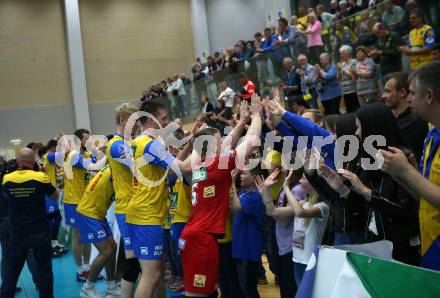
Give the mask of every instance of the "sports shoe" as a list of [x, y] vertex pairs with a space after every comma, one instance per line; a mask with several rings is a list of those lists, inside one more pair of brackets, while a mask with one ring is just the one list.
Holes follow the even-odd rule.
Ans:
[[95, 287], [88, 288], [88, 289], [83, 286], [80, 291], [80, 297], [83, 298], [103, 298], [101, 294], [97, 291]]
[[109, 298], [120, 297], [122, 294], [121, 284], [118, 281], [117, 283], [113, 283], [113, 285], [112, 285], [108, 283], [107, 288], [107, 290], [105, 294], [105, 298]]
[[174, 282], [169, 284], [168, 287], [172, 290], [177, 290], [183, 287], [183, 279], [179, 277], [176, 277], [175, 281]]
[[89, 271], [83, 271], [82, 273], [78, 273], [77, 271], [76, 275], [76, 278], [77, 282], [86, 282], [89, 274]]

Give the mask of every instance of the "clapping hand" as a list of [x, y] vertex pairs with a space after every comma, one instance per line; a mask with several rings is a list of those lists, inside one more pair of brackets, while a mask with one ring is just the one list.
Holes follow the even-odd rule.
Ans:
[[319, 176], [323, 178], [331, 188], [337, 192], [341, 195], [345, 194], [349, 191], [348, 187], [344, 185], [344, 182], [342, 178], [332, 169], [325, 164], [325, 163], [321, 162], [317, 172]]
[[369, 197], [371, 190], [367, 187], [362, 182], [357, 175], [350, 171], [342, 169], [338, 170], [338, 173], [342, 174], [342, 177], [351, 182], [351, 189], [358, 193], [362, 195], [366, 198]]
[[399, 177], [411, 167], [411, 164], [409, 163], [407, 158], [403, 151], [397, 148], [393, 147], [388, 147], [389, 151], [383, 150], [379, 150], [383, 157], [383, 164], [380, 170], [394, 177]]

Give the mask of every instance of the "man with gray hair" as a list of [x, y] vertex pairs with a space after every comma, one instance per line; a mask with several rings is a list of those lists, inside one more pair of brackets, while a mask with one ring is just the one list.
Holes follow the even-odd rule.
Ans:
[[298, 97], [302, 98], [303, 95], [302, 90], [301, 81], [301, 77], [297, 73], [297, 68], [294, 66], [293, 59], [289, 57], [285, 57], [283, 60], [283, 67], [285, 71], [282, 77], [282, 82], [280, 83], [280, 87], [283, 91], [286, 98], [287, 97], [290, 102], [294, 101]]
[[401, 38], [399, 34], [395, 32], [388, 30], [386, 26], [382, 23], [376, 23], [373, 28], [373, 32], [377, 38], [374, 48], [368, 56], [374, 59], [380, 64], [380, 69], [383, 78], [388, 74], [400, 71], [402, 69], [401, 52], [399, 51], [399, 47], [401, 43]]
[[308, 63], [308, 57], [304, 54], [300, 54], [297, 59], [299, 65], [296, 72], [301, 78], [301, 84], [303, 96], [304, 99], [308, 104], [310, 108], [316, 109], [318, 108], [317, 101], [317, 97], [318, 97], [314, 81], [317, 74], [315, 67]]

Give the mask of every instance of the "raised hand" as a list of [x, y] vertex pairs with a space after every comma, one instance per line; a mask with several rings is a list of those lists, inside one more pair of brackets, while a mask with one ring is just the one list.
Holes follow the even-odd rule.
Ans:
[[266, 178], [264, 182], [264, 186], [268, 188], [274, 185], [278, 182], [278, 179], [277, 179], [280, 172], [280, 169], [277, 168]]
[[248, 122], [250, 118], [250, 114], [249, 107], [247, 102], [243, 100], [240, 104], [239, 110], [240, 116], [240, 121], [246, 123]]
[[398, 177], [401, 175], [411, 167], [411, 164], [409, 163], [407, 158], [403, 151], [397, 148], [393, 147], [388, 147], [389, 151], [383, 150], [379, 150], [383, 157], [383, 164], [380, 170], [394, 177]]
[[317, 171], [318, 175], [324, 179], [332, 189], [333, 189], [341, 195], [346, 193], [349, 189], [344, 185], [343, 180], [334, 170], [329, 167], [324, 163], [321, 162], [319, 167]]
[[350, 181], [351, 185], [351, 188], [356, 192], [362, 195], [366, 196], [370, 191], [371, 190], [367, 188], [359, 178], [357, 175], [347, 170], [340, 169], [342, 170], [337, 171], [342, 174], [343, 177], [349, 181]]
[[258, 95], [254, 94], [251, 98], [251, 106], [250, 110], [252, 114], [262, 114], [263, 110], [263, 107], [261, 99]]
[[283, 182], [283, 187], [287, 187], [289, 188], [293, 178], [293, 171], [294, 170], [290, 169], [286, 178], [285, 179], [284, 184]]
[[256, 177], [256, 181], [255, 182], [257, 186], [259, 193], [262, 194], [264, 189], [264, 184], [265, 180], [263, 176], [260, 175]]

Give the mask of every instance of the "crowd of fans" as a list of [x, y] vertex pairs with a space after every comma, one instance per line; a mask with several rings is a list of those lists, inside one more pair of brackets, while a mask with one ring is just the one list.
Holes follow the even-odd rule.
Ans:
[[[210, 136], [221, 141], [221, 146], [193, 148], [192, 141], [168, 153], [161, 142], [156, 123], [145, 118], [139, 119], [140, 133], [129, 145], [122, 135], [129, 116], [139, 108], [125, 103], [116, 110], [117, 133], [106, 151], [113, 177], [123, 176], [128, 182], [125, 188], [113, 179], [116, 206], [121, 203], [121, 194], [129, 198], [121, 224], [121, 230], [127, 260], [121, 291], [133, 291], [138, 280], [137, 297], [151, 297], [160, 283], [162, 252], [167, 258], [167, 283], [170, 288], [185, 290], [184, 297], [217, 297], [215, 283], [219, 284], [222, 297], [259, 297], [257, 283], [267, 283], [261, 260], [263, 252], [280, 288], [280, 296], [291, 298], [300, 285], [315, 245], [363, 244], [383, 240], [392, 242], [394, 260], [440, 271], [439, 174], [440, 61], [440, 51], [433, 28], [424, 23], [423, 13], [415, 1], [409, 0], [402, 6], [389, 1], [373, 1], [353, 1], [332, 1], [330, 11], [322, 5], [307, 9], [302, 8], [289, 20], [280, 17], [277, 28], [267, 28], [256, 34], [253, 41], [239, 41], [234, 47], [208, 57], [206, 63], [197, 59], [192, 68], [193, 80], [178, 74], [144, 91], [139, 110], [154, 115], [162, 126], [167, 126], [169, 117], [180, 128], [172, 135], [179, 141], [190, 133], [185, 131], [182, 118], [196, 115], [191, 132], [195, 138]], [[312, 150], [312, 137], [335, 138], [355, 134], [362, 145], [372, 136], [384, 136], [386, 143], [373, 145], [384, 155], [384, 168], [365, 171], [362, 160], [375, 158], [362, 147], [352, 161], [337, 165], [335, 154], [336, 141], [321, 147], [317, 169], [308, 166], [313, 154], [309, 150], [304, 154], [305, 166], [295, 171], [285, 169], [282, 155], [286, 142], [292, 149], [291, 162], [301, 153], [298, 137], [307, 136], [307, 148]], [[88, 271], [99, 272], [115, 251], [106, 254], [106, 243], [89, 241], [100, 249], [100, 264], [82, 264], [80, 255], [77, 275], [84, 283], [80, 297], [100, 297], [95, 288], [97, 273], [90, 277]], [[142, 185], [132, 174], [128, 156], [147, 161], [136, 173], [158, 178], [164, 170], [182, 171], [190, 177], [168, 178], [158, 186]], [[253, 143], [250, 136], [263, 138], [272, 133], [281, 139], [270, 148]], [[258, 166], [252, 170], [242, 169], [235, 159], [240, 154], [258, 161]], [[33, 147], [37, 156], [45, 156], [41, 169], [54, 162], [45, 151], [55, 150], [49, 143], [46, 149]], [[84, 144], [90, 133], [80, 130], [81, 149], [74, 153], [85, 159], [87, 152]], [[80, 205], [93, 197], [93, 190], [100, 182], [92, 180], [87, 187]], [[411, 73], [402, 72], [402, 55], [409, 57]], [[187, 162], [192, 155], [200, 157], [201, 164], [188, 169]], [[205, 166], [209, 149], [214, 151], [214, 166]], [[109, 290], [120, 291], [114, 275]], [[222, 156], [229, 162], [226, 169], [218, 167]], [[105, 225], [105, 217], [96, 217], [95, 224]], [[85, 227], [70, 224], [83, 235]], [[53, 242], [53, 251], [59, 249], [59, 243]], [[78, 231], [74, 243], [81, 244]], [[197, 113], [193, 101], [200, 103]], [[287, 137], [295, 137], [292, 145]], [[90, 216], [83, 212], [78, 218]], [[88, 169], [80, 168], [84, 176]], [[70, 151], [65, 160], [72, 158]], [[237, 142], [242, 135], [245, 141]]]

